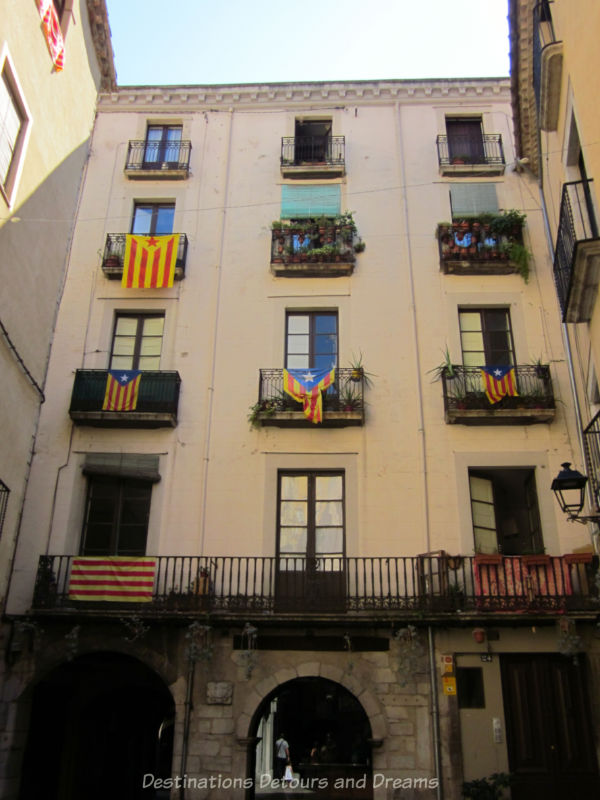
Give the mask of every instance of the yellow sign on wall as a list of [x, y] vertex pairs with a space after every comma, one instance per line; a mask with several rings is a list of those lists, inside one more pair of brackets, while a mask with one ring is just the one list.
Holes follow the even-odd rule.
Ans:
[[443, 684], [443, 691], [445, 695], [457, 695], [456, 677], [451, 677], [445, 676], [442, 678]]

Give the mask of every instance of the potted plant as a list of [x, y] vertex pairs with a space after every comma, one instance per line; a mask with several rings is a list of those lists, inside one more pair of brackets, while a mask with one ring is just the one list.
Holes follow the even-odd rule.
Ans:
[[361, 239], [359, 238], [357, 242], [356, 241], [353, 247], [355, 252], [356, 253], [361, 253], [365, 251], [366, 246], [365, 242]]
[[365, 387], [369, 388], [373, 385], [370, 379], [374, 374], [366, 371], [363, 364], [363, 354], [360, 350], [357, 358], [353, 353], [350, 363], [351, 373], [350, 380], [357, 383], [363, 380]]
[[340, 395], [339, 403], [342, 410], [346, 412], [349, 412], [357, 410], [361, 408], [362, 404], [359, 394], [351, 387], [348, 385]]
[[427, 374], [433, 374], [432, 383], [442, 379], [443, 375], [447, 379], [454, 379], [456, 376], [452, 362], [447, 346], [443, 352], [444, 359], [441, 363], [427, 372]]
[[508, 244], [506, 252], [510, 261], [514, 263], [518, 272], [526, 283], [528, 284], [530, 267], [530, 260], [531, 254], [522, 244], [513, 241]]
[[463, 782], [462, 790], [463, 798], [470, 800], [500, 800], [504, 794], [504, 789], [510, 785], [510, 776], [505, 773], [494, 773], [488, 777], [469, 781]]

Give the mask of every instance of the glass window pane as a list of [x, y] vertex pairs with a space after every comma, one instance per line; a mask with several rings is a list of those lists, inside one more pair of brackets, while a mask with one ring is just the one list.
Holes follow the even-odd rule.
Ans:
[[486, 329], [495, 331], [508, 330], [508, 317], [507, 312], [503, 309], [485, 309], [485, 321]]
[[327, 354], [321, 355], [315, 357], [313, 361], [313, 369], [321, 370], [322, 369], [330, 369], [335, 367], [336, 363], [335, 356], [331, 354]]
[[162, 139], [163, 130], [163, 126], [152, 126], [148, 128], [147, 135], [147, 142], [156, 142]]
[[182, 136], [182, 131], [181, 127], [169, 127], [167, 131], [167, 141], [170, 143], [180, 143]]
[[316, 528], [315, 552], [319, 555], [328, 554], [337, 554], [341, 556], [343, 552], [343, 529], [339, 528]]
[[336, 333], [337, 329], [337, 319], [335, 315], [316, 315], [315, 320], [315, 331], [317, 334], [326, 333]]
[[315, 354], [322, 354], [326, 353], [333, 354], [337, 353], [337, 339], [335, 336], [325, 335], [320, 335], [315, 338]]
[[477, 367], [486, 366], [485, 354], [482, 352], [469, 353], [465, 352], [463, 355], [463, 365], [466, 366]]
[[317, 500], [334, 499], [342, 500], [343, 483], [341, 475], [318, 475], [316, 478], [316, 496]]
[[129, 335], [136, 336], [138, 319], [129, 317], [118, 317], [117, 319], [115, 331], [117, 335]]
[[287, 369], [301, 369], [309, 367], [309, 362], [308, 355], [292, 355], [288, 356], [287, 363]]
[[133, 368], [133, 360], [132, 356], [127, 357], [125, 356], [118, 356], [111, 359], [110, 369], [117, 370], [121, 369], [128, 370]]
[[157, 234], [167, 234], [172, 233], [173, 229], [174, 215], [175, 210], [173, 206], [159, 207], [156, 217], [156, 221], [154, 231]]
[[151, 231], [152, 217], [152, 206], [136, 206], [134, 213], [134, 216], [132, 228], [132, 233], [141, 235], [149, 233]]
[[307, 532], [305, 528], [297, 527], [298, 528], [291, 527], [287, 528], [282, 528], [280, 534], [280, 553], [296, 553], [303, 554], [306, 552], [307, 538]]
[[308, 481], [307, 476], [303, 475], [297, 476], [281, 476], [281, 495], [282, 499], [293, 499], [298, 500], [307, 498], [307, 493]]
[[478, 500], [490, 503], [493, 503], [493, 487], [491, 479], [481, 477], [474, 475], [469, 475], [471, 499]]
[[467, 312], [461, 311], [459, 316], [460, 322], [460, 331], [474, 331], [481, 330], [481, 320], [479, 312]]
[[288, 333], [309, 333], [309, 315], [288, 315]]
[[140, 357], [139, 362], [137, 368], [141, 370], [153, 371], [159, 370], [160, 366], [160, 357]]
[[493, 505], [483, 503], [476, 501], [472, 501], [472, 510], [473, 522], [476, 527], [488, 528], [494, 530], [496, 529], [496, 525], [494, 509]]
[[300, 572], [305, 570], [305, 556], [295, 555], [278, 559], [278, 569], [282, 572], [288, 571], [293, 572]]
[[164, 323], [164, 317], [149, 317], [144, 319], [143, 328], [143, 335], [146, 336], [150, 335], [159, 336], [163, 335]]
[[306, 335], [293, 335], [288, 338], [288, 354], [303, 354], [308, 355], [309, 349], [309, 337]]
[[464, 351], [484, 351], [483, 337], [480, 332], [473, 332], [467, 333], [463, 332], [461, 335], [462, 347]]
[[303, 501], [282, 501], [280, 512], [280, 521], [282, 525], [305, 525], [307, 522], [307, 504]]
[[491, 531], [483, 529], [475, 528], [474, 532], [475, 552], [485, 554], [494, 554], [498, 552], [497, 540], [495, 531]]
[[159, 337], [153, 337], [149, 338], [145, 338], [142, 340], [140, 353], [144, 356], [155, 356], [160, 355], [161, 351], [162, 339]]
[[115, 339], [113, 347], [113, 355], [132, 355], [135, 347], [135, 337], [120, 336]]
[[315, 516], [317, 526], [318, 525], [343, 525], [343, 518], [342, 501], [316, 501]]

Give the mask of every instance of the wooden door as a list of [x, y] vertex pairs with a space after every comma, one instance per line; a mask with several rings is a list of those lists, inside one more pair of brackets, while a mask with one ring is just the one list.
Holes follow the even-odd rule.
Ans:
[[519, 654], [502, 656], [502, 679], [509, 765], [513, 780], [511, 787], [512, 800], [562, 800], [567, 797], [588, 798], [600, 796], [600, 780], [593, 742], [586, 688], [586, 670], [582, 657], [576, 666], [570, 658], [559, 655], [543, 655]]

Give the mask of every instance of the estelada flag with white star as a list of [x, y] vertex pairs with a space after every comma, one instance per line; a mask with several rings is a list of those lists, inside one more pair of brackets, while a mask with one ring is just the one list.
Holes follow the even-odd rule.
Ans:
[[108, 374], [102, 411], [133, 411], [136, 409], [138, 397], [141, 374], [141, 370], [109, 370]]
[[158, 236], [134, 235], [127, 234], [126, 240], [122, 281], [122, 286], [126, 288], [168, 288], [173, 286], [179, 239], [179, 234], [162, 235]]
[[283, 370], [283, 390], [297, 401], [303, 403], [303, 410], [306, 417], [314, 423], [322, 422], [323, 413], [321, 392], [328, 389], [333, 383], [335, 379], [335, 368], [329, 370], [295, 369]]
[[517, 396], [515, 369], [513, 366], [496, 366], [490, 367], [486, 366], [481, 368], [481, 375], [485, 392], [490, 403], [493, 404], [501, 400], [506, 395], [513, 396]]

